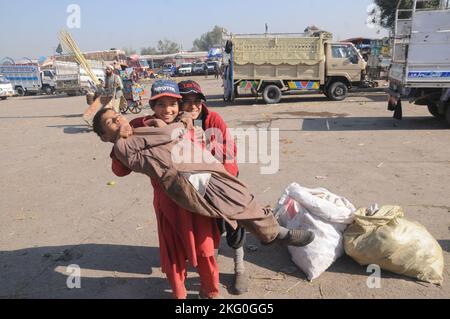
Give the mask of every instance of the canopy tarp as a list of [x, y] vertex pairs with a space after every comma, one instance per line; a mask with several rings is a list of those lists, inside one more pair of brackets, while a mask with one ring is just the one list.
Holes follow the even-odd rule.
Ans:
[[261, 37], [257, 38], [245, 37], [241, 38], [237, 37], [232, 39], [233, 43], [235, 64], [242, 65], [249, 64], [262, 65], [266, 64], [275, 65], [287, 64], [292, 65], [304, 64], [309, 65], [315, 65], [325, 59], [324, 50], [324, 40], [320, 37], [296, 37], [298, 38], [288, 37], [284, 38], [280, 37]]

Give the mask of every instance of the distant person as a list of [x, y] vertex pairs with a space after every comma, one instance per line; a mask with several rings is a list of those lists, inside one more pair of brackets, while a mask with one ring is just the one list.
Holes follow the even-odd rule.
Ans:
[[215, 75], [215, 79], [219, 79], [220, 71], [220, 67], [219, 69], [218, 63], [215, 63], [214, 68]]
[[[100, 80], [102, 90], [98, 90], [93, 96], [89, 96], [88, 102], [89, 106], [83, 114], [82, 118], [86, 122], [88, 126], [92, 127], [92, 119], [95, 114], [100, 110], [104, 108], [108, 109], [112, 109], [119, 114], [120, 110], [120, 105], [123, 95], [123, 83], [121, 77], [115, 73], [116, 69], [114, 66], [110, 65], [105, 68], [105, 81]], [[105, 104], [102, 103], [102, 97], [106, 98], [110, 101]]]
[[205, 63], [203, 68], [205, 73], [205, 77], [207, 80], [208, 76], [208, 67], [206, 63]]
[[115, 68], [112, 66], [107, 66], [105, 73], [105, 85], [104, 87], [105, 91], [105, 95], [109, 98], [111, 98], [111, 102], [105, 107], [112, 108], [116, 113], [120, 113], [120, 104], [123, 94], [123, 85], [122, 80], [119, 75], [115, 74]]

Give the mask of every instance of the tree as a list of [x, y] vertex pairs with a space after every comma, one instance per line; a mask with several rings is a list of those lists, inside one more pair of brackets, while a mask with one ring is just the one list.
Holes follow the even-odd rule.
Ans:
[[148, 47], [146, 48], [142, 48], [141, 51], [141, 55], [155, 55], [159, 54], [158, 50], [156, 48], [152, 47]]
[[130, 46], [131, 47], [125, 48], [123, 48], [123, 50], [127, 56], [131, 56], [132, 55], [137, 54], [137, 51]]
[[[379, 7], [380, 11], [380, 18], [379, 23], [382, 27], [393, 30], [394, 29], [396, 9], [397, 9], [398, 1], [388, 0], [374, 0], [375, 4]], [[433, 0], [433, 1], [422, 3], [418, 3], [418, 8], [434, 8], [439, 6], [439, 0]], [[412, 7], [412, 0], [401, 0], [400, 8], [406, 9]], [[407, 13], [403, 13], [403, 16], [399, 17], [408, 18]]]
[[163, 39], [158, 41], [157, 49], [160, 54], [171, 54], [179, 52], [180, 47], [178, 43], [172, 41], [167, 39]]
[[193, 50], [196, 51], [209, 51], [213, 46], [220, 45], [222, 42], [222, 38], [223, 32], [225, 29], [221, 27], [216, 25], [212, 30], [208, 32], [203, 34], [200, 38], [196, 39], [193, 43]]

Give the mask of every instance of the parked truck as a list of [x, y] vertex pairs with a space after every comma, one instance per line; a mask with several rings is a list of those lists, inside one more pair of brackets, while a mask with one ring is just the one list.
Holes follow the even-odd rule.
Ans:
[[448, 1], [441, 1], [438, 7], [419, 8], [425, 3], [430, 4], [432, 0], [414, 0], [411, 8], [401, 9], [403, 1], [398, 4], [395, 23], [395, 28], [392, 65], [389, 72], [389, 108], [393, 110], [400, 106], [403, 99], [415, 104], [427, 106], [430, 113], [440, 119], [445, 119], [450, 125], [450, 10]]
[[30, 95], [35, 95], [41, 93], [51, 94], [58, 93], [65, 93], [71, 96], [76, 95], [81, 91], [80, 74], [80, 69], [77, 63], [56, 61], [56, 62], [44, 68], [40, 68], [39, 64], [4, 64], [0, 65], [0, 74], [10, 81], [15, 91], [19, 96]]
[[80, 68], [78, 64], [73, 62], [68, 62], [56, 61], [53, 66], [54, 71], [56, 76], [56, 93], [65, 93], [70, 96], [76, 96], [82, 92], [80, 74]]
[[0, 67], [0, 75], [4, 76], [8, 81], [10, 81], [15, 91], [19, 96], [23, 96], [27, 94], [37, 94], [41, 92], [42, 86], [41, 70], [37, 64], [2, 64]]
[[[94, 75], [103, 83], [105, 82], [105, 71], [106, 65], [103, 61], [88, 60], [88, 62]], [[80, 68], [80, 75], [81, 89], [84, 94], [93, 90], [95, 86], [92, 81], [87, 72], [82, 68]]]
[[231, 35], [228, 40], [225, 51], [229, 56], [225, 58], [224, 79], [224, 101], [233, 101], [238, 95], [238, 90], [247, 90], [257, 97], [261, 95], [267, 104], [279, 103], [284, 93], [306, 91], [323, 92], [329, 99], [339, 101], [344, 100], [352, 86], [359, 85], [365, 78], [366, 63], [361, 55], [352, 43], [340, 43], [332, 42], [332, 34], [325, 32], [319, 32], [310, 37], [303, 34], [267, 34], [245, 35]]

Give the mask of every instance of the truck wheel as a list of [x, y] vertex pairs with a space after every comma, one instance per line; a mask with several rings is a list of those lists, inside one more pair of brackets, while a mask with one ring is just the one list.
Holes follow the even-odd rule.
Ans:
[[270, 85], [266, 87], [265, 88], [263, 92], [263, 97], [264, 101], [268, 104], [276, 104], [280, 102], [282, 97], [282, 93], [279, 87], [275, 85]]
[[429, 102], [428, 105], [428, 109], [429, 111], [435, 118], [442, 119], [444, 118], [444, 114], [440, 114], [438, 108], [436, 104], [432, 102]]
[[6, 100], [8, 98], [6, 97], [0, 97], [0, 100]]
[[331, 100], [334, 101], [341, 101], [345, 99], [348, 95], [348, 87], [343, 83], [338, 81], [333, 83], [329, 86], [326, 96]]
[[52, 95], [53, 93], [53, 89], [51, 87], [47, 86], [44, 88], [44, 93], [47, 95]]
[[17, 87], [19, 88], [16, 88], [17, 95], [20, 96], [24, 96], [25, 94], [25, 90], [21, 87]]

